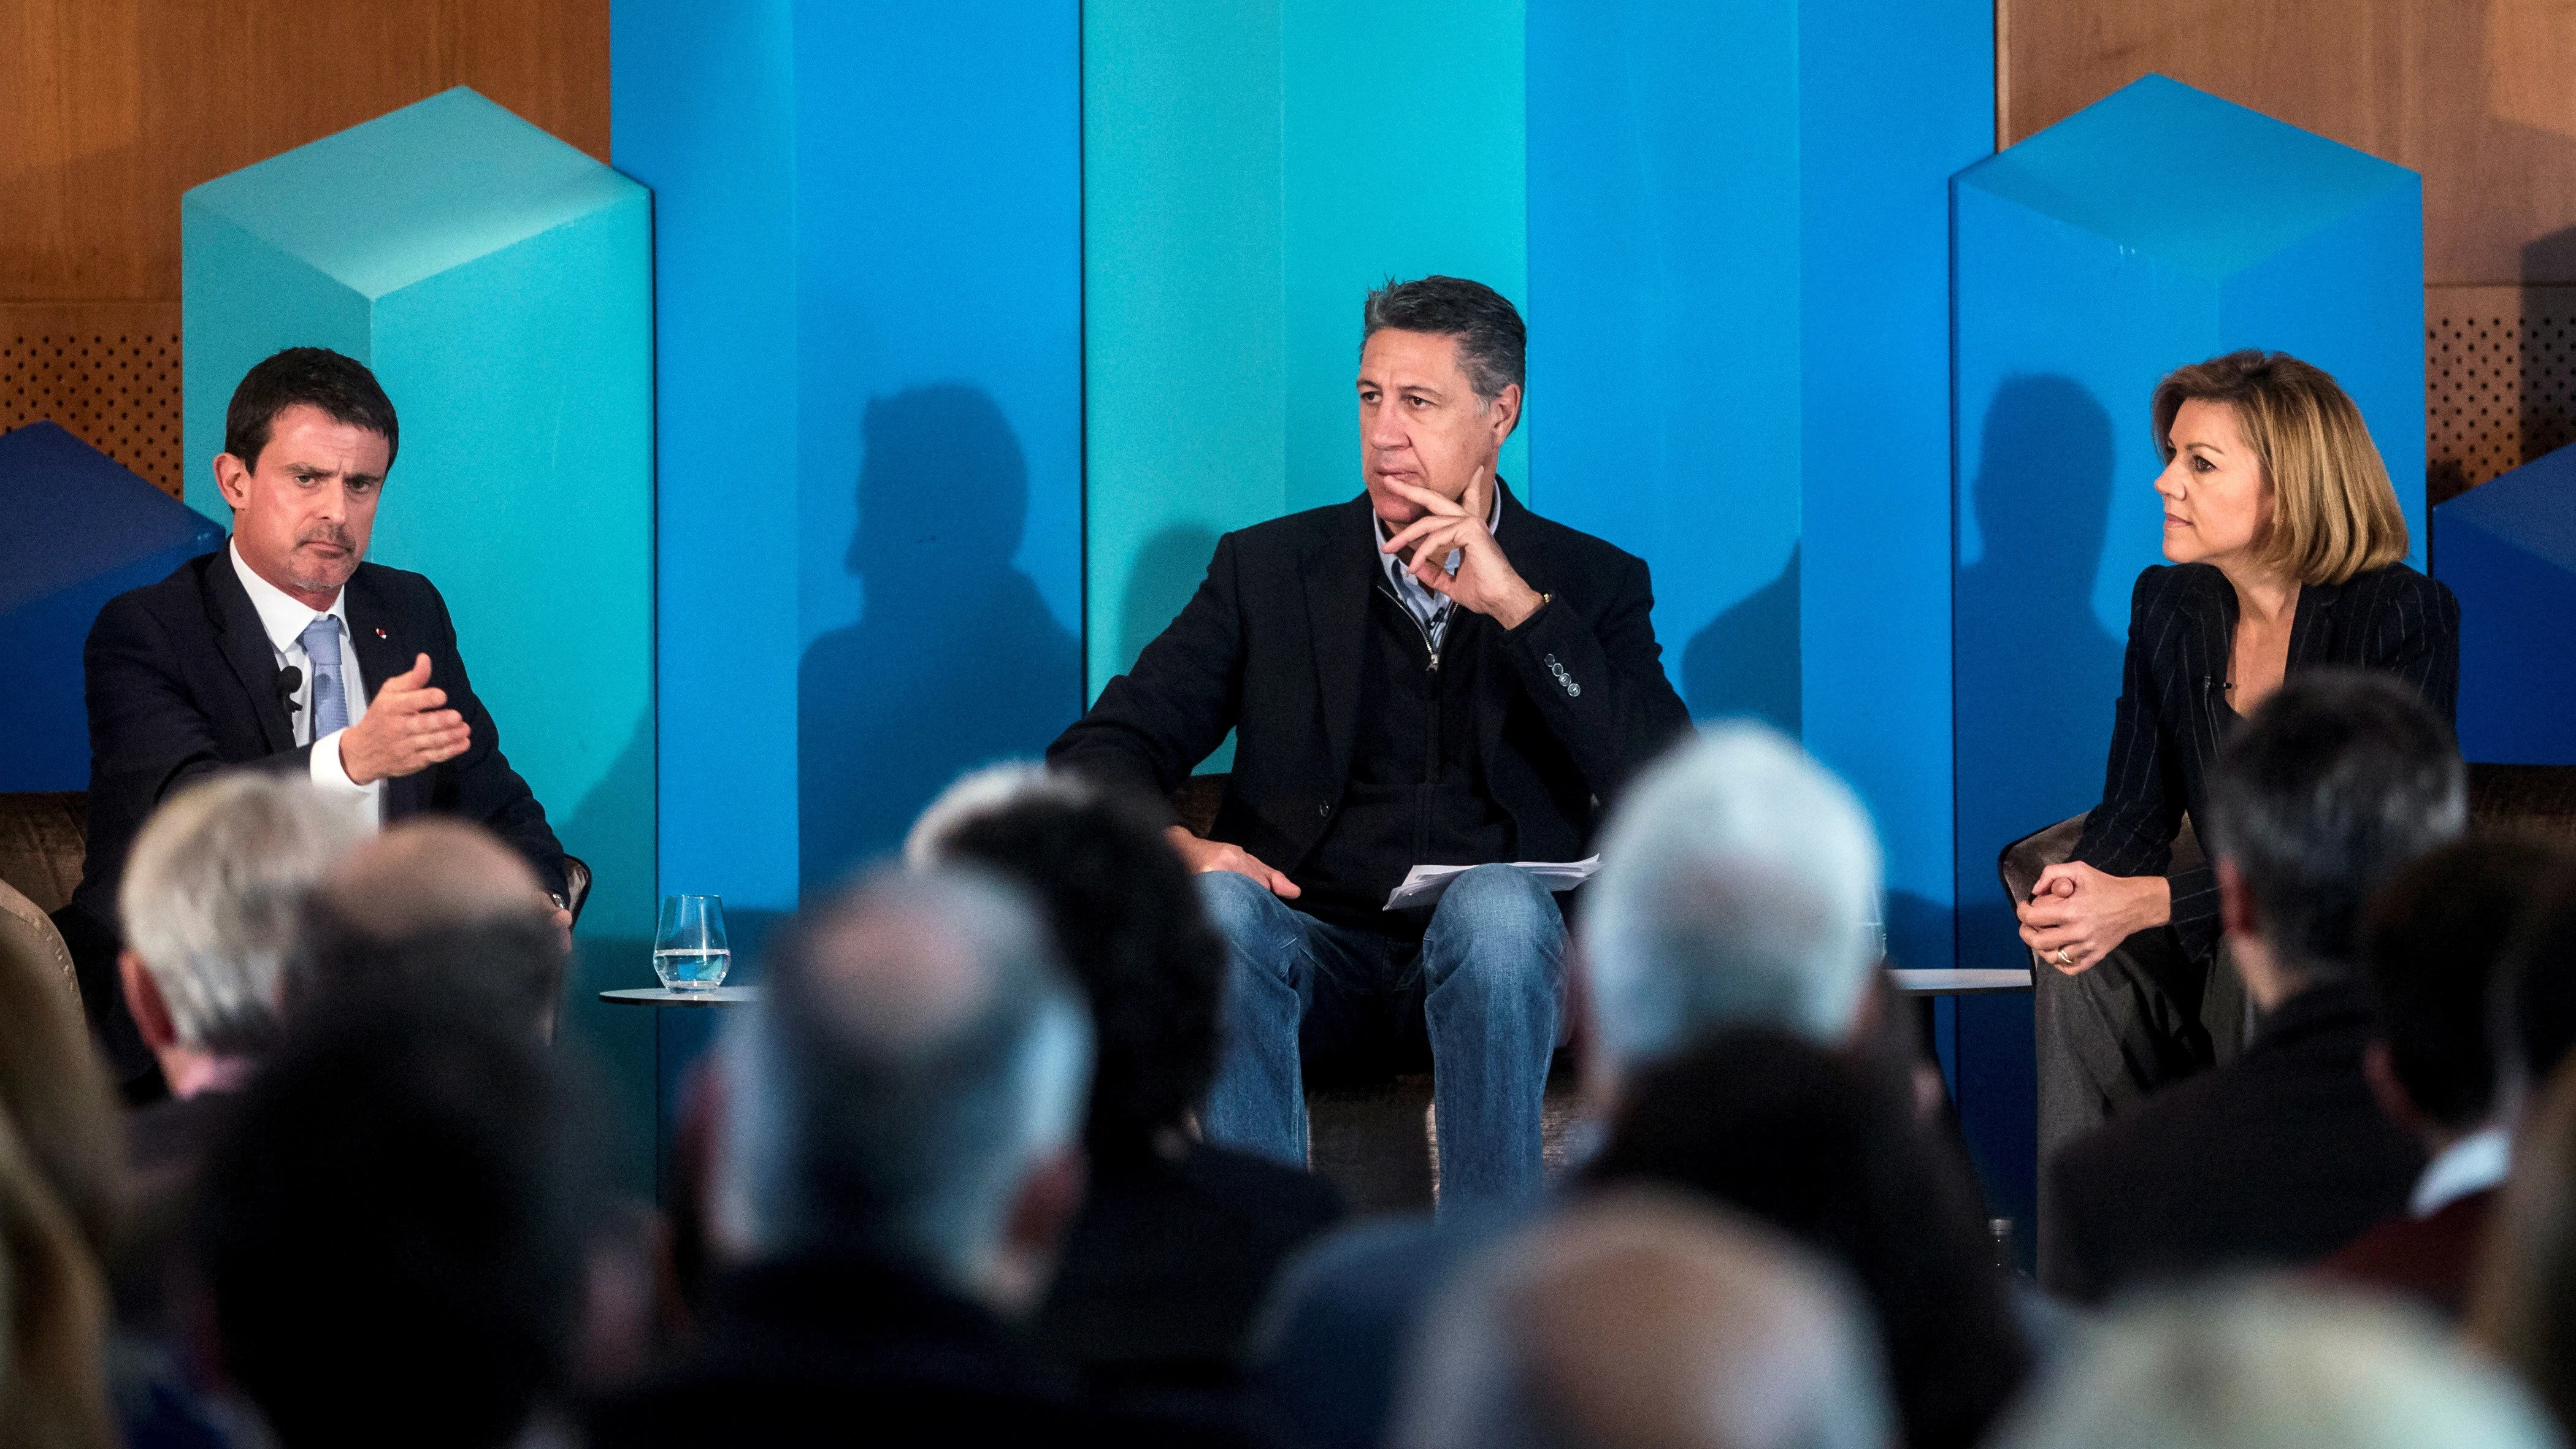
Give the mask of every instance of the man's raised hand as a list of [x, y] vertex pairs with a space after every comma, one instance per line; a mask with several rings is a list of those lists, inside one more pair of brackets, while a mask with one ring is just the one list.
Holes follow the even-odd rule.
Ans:
[[[1399, 496], [1424, 508], [1427, 513], [1381, 544], [1381, 552], [1397, 554], [1411, 549], [1407, 570], [1426, 587], [1509, 628], [1516, 628], [1541, 606], [1543, 599], [1514, 569], [1486, 526], [1485, 517], [1434, 491], [1389, 478], [1383, 483]], [[1478, 498], [1485, 470], [1481, 466], [1466, 495]], [[1454, 574], [1446, 566], [1446, 558], [1453, 550], [1462, 556]]]
[[461, 754], [471, 743], [470, 729], [458, 711], [447, 709], [445, 691], [430, 687], [431, 659], [421, 653], [410, 670], [385, 682], [358, 723], [343, 731], [339, 744], [342, 769], [354, 784], [367, 785], [382, 779], [404, 777]]
[[1284, 899], [1294, 899], [1301, 893], [1300, 888], [1286, 876], [1235, 845], [1203, 839], [1191, 833], [1185, 826], [1173, 825], [1166, 830], [1167, 837], [1192, 873], [1228, 871], [1253, 879]]

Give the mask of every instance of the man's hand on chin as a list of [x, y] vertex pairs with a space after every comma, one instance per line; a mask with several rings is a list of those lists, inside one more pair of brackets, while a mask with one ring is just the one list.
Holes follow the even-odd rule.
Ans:
[[1167, 828], [1166, 836], [1187, 867], [1194, 873], [1229, 871], [1254, 880], [1284, 899], [1293, 899], [1301, 894], [1300, 888], [1284, 874], [1232, 844], [1207, 840], [1192, 834], [1186, 827], [1175, 825]]
[[[1407, 556], [1407, 568], [1424, 586], [1474, 612], [1493, 618], [1507, 629], [1520, 627], [1545, 601], [1517, 572], [1491, 535], [1483, 515], [1471, 512], [1464, 503], [1390, 477], [1383, 480], [1388, 490], [1424, 509], [1426, 514], [1381, 544], [1381, 552]], [[1485, 469], [1480, 466], [1464, 497], [1480, 498]], [[1454, 574], [1444, 564], [1453, 550], [1461, 555]]]

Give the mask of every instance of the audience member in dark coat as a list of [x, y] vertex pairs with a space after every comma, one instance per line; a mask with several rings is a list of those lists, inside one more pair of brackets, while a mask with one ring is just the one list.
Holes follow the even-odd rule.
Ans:
[[2318, 669], [2289, 678], [2226, 742], [2211, 786], [2211, 841], [2225, 929], [2263, 1023], [2245, 1052], [2228, 1065], [2169, 1089], [2060, 1152], [2051, 1163], [2054, 1221], [2043, 1235], [2043, 1285], [2074, 1300], [2097, 1301], [2126, 1285], [2235, 1267], [2312, 1264], [2404, 1206], [2425, 1154], [2377, 1108], [2363, 1065], [2375, 1024], [2358, 968], [2361, 915], [2369, 895], [2398, 870], [2465, 827], [2465, 771], [2447, 728], [2409, 687], [2380, 673]]
[[2443, 847], [2401, 871], [2375, 899], [2365, 928], [2363, 957], [2381, 1036], [2364, 1057], [2370, 1083], [2388, 1117], [2422, 1142], [2431, 1158], [2403, 1214], [2386, 1219], [2325, 1261], [2324, 1273], [2417, 1298], [2455, 1320], [2463, 1311], [2489, 1212], [2511, 1165], [2510, 1128], [2498, 1100], [2489, 987], [2518, 923], [2568, 866], [2566, 855], [2535, 838], [2504, 836], [2465, 840]]
[[1692, 1189], [1775, 1227], [1845, 1268], [1874, 1311], [1906, 1444], [1915, 1449], [1966, 1449], [1979, 1441], [2028, 1373], [2031, 1359], [1985, 1232], [1977, 1193], [1964, 1161], [1916, 1122], [1910, 1077], [1871, 1054], [1829, 1051], [1774, 1029], [1726, 1032], [1644, 1071], [1628, 1090], [1605, 1147], [1584, 1172], [1586, 1184], [1657, 1183]]
[[1339, 1196], [1324, 1180], [1254, 1155], [1194, 1140], [1187, 1125], [1213, 1074], [1226, 947], [1204, 918], [1189, 874], [1148, 813], [1108, 798], [1088, 779], [1008, 765], [962, 781], [926, 812], [911, 844], [916, 864], [937, 860], [992, 869], [1028, 889], [1044, 909], [1067, 966], [1088, 997], [1098, 1035], [1098, 1057], [1084, 1139], [1091, 1163], [1090, 1189], [1033, 1332], [1042, 1351], [1079, 1369], [1099, 1391], [1160, 1394], [1233, 1389], [1252, 1318], [1286, 1255], [1341, 1216]]
[[1080, 1203], [1083, 1170], [1076, 1140], [1092, 1058], [1089, 1017], [1022, 893], [989, 877], [931, 870], [875, 876], [821, 908], [771, 952], [764, 1001], [746, 1011], [716, 1055], [705, 1234], [718, 1265], [695, 1346], [679, 1363], [596, 1416], [591, 1442], [600, 1449], [636, 1446], [929, 1445], [1231, 1442], [1227, 1436], [1098, 1408], [1027, 1359], [1016, 1332], [1046, 1291], [1059, 1245]]

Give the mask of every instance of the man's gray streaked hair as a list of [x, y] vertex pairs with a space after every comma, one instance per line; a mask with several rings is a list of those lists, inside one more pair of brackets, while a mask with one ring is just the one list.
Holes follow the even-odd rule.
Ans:
[[727, 1040], [728, 1128], [719, 1175], [719, 1233], [751, 1256], [846, 1252], [911, 1261], [959, 1282], [969, 1281], [1001, 1240], [1014, 1190], [1040, 1156], [1078, 1141], [1089, 1078], [1092, 1034], [1086, 1007], [1061, 970], [1041, 921], [1013, 888], [972, 872], [878, 870], [816, 910], [770, 958], [765, 995]]
[[1051, 769], [1036, 761], [1008, 761], [971, 771], [957, 778], [926, 807], [906, 835], [901, 857], [908, 867], [925, 868], [939, 863], [950, 841], [968, 822], [1005, 812], [1024, 801], [1051, 800], [1073, 805], [1087, 804], [1098, 798], [1098, 789], [1085, 778]]
[[1878, 1346], [1866, 1315], [1828, 1269], [1761, 1225], [1678, 1195], [1633, 1191], [1576, 1204], [1500, 1242], [1469, 1262], [1418, 1321], [1388, 1439], [1396, 1449], [1880, 1449], [1894, 1437]]
[[2241, 1282], [2134, 1301], [2085, 1336], [2000, 1429], [1994, 1449], [2547, 1449], [2559, 1438], [2523, 1390], [2499, 1369], [2474, 1357], [2424, 1319], [2374, 1299], [2282, 1281]]
[[1480, 412], [1490, 408], [1505, 387], [1525, 384], [1526, 326], [1511, 301], [1484, 284], [1467, 279], [1434, 275], [1408, 281], [1388, 280], [1385, 285], [1368, 293], [1363, 308], [1363, 351], [1368, 338], [1384, 328], [1456, 338], [1459, 364], [1478, 399]]
[[1829, 1045], [1847, 1037], [1878, 961], [1881, 855], [1870, 821], [1850, 790], [1786, 739], [1756, 724], [1715, 726], [1654, 764], [1632, 784], [1603, 836], [1601, 870], [1580, 919], [1602, 1041], [1613, 1064], [1624, 1067], [1679, 1048], [1711, 1028], [1733, 1024], [1774, 1026]]
[[258, 1052], [274, 1039], [284, 965], [292, 954], [305, 903], [328, 868], [366, 832], [349, 810], [326, 799], [306, 780], [265, 773], [235, 771], [185, 789], [156, 808], [134, 840], [120, 885], [118, 903], [125, 945], [139, 957], [169, 1009], [178, 1042], [188, 1048], [227, 1054]]

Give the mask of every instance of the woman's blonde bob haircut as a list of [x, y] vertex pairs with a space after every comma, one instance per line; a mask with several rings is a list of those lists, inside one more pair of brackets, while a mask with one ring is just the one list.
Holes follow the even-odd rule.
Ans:
[[2182, 404], [2194, 400], [2227, 404], [2259, 462], [2274, 504], [2272, 519], [2255, 542], [2255, 563], [2306, 585], [2341, 584], [2360, 572], [2402, 560], [2409, 548], [2409, 533], [2390, 479], [2356, 405], [2327, 372], [2286, 354], [2247, 349], [2177, 369], [2157, 385], [2152, 403], [2155, 443], [2164, 462], [2173, 459], [2171, 428]]

